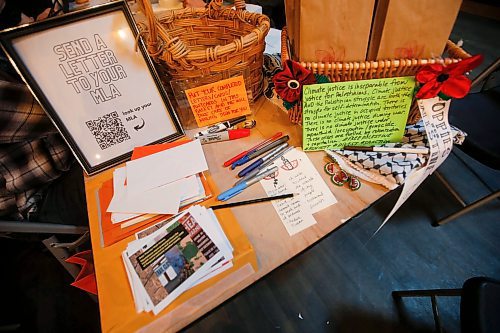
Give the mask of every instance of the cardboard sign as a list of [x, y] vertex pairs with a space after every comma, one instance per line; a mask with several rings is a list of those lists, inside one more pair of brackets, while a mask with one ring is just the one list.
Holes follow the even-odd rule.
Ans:
[[415, 82], [413, 76], [381, 79], [332, 83], [304, 86], [303, 93], [303, 150], [310, 151], [328, 149], [338, 149], [348, 145], [370, 146], [390, 142], [399, 142], [403, 136], [410, 106]]
[[231, 119], [251, 113], [243, 76], [238, 76], [187, 90], [185, 92], [199, 128], [209, 125]]

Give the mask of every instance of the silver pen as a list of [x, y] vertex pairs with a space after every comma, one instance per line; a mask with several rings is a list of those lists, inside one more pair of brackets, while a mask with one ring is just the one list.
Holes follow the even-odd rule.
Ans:
[[238, 173], [238, 177], [243, 177], [255, 169], [259, 168], [262, 165], [270, 159], [274, 157], [278, 152], [285, 150], [287, 146], [288, 148], [288, 143], [284, 143], [280, 144], [270, 150], [261, 157], [256, 160], [252, 163], [243, 169]]
[[243, 177], [238, 180], [235, 184], [236, 185], [251, 178], [252, 177], [260, 174], [263, 173], [272, 168], [273, 167], [267, 168], [266, 167], [268, 166], [274, 162], [274, 161], [293, 149], [295, 147], [291, 146], [290, 146], [286, 148], [286, 149], [279, 152], [269, 160], [260, 166], [260, 167], [253, 170], [249, 173], [247, 174]]
[[217, 198], [217, 199], [221, 201], [225, 201], [244, 191], [247, 188], [263, 179], [268, 176], [274, 174], [278, 169], [279, 168], [275, 166], [265, 171], [266, 172], [253, 177], [236, 185], [220, 194]]

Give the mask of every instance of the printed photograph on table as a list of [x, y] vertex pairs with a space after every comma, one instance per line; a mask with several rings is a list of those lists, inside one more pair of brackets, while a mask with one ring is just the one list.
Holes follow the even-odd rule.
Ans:
[[232, 266], [232, 247], [222, 231], [213, 212], [199, 206], [194, 206], [166, 223], [151, 234], [142, 237], [136, 236], [136, 240], [128, 244], [127, 250], [122, 253], [125, 267], [129, 274], [130, 281], [138, 311], [152, 311], [157, 314], [187, 290]]
[[39, 102], [60, 132], [87, 173], [94, 174], [128, 159], [134, 147], [175, 140], [184, 134], [180, 124], [142, 42], [138, 42], [138, 52], [135, 48], [137, 29], [126, 3], [119, 1], [0, 32], [0, 40], [2, 47]]
[[216, 123], [246, 115], [251, 114], [250, 103], [252, 100], [250, 73], [249, 68], [244, 70], [226, 71], [193, 79], [177, 79], [170, 82], [177, 106], [178, 114], [183, 128], [188, 129], [192, 129], [212, 125]]

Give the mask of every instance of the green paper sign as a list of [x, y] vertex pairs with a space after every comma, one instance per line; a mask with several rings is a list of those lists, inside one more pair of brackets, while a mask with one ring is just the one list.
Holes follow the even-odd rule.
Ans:
[[391, 78], [319, 84], [304, 86], [302, 107], [303, 117], [303, 150], [308, 151], [327, 149], [338, 149], [348, 145], [369, 146], [377, 145], [389, 142], [400, 142], [403, 136], [414, 89], [415, 81], [413, 77], [399, 77]]

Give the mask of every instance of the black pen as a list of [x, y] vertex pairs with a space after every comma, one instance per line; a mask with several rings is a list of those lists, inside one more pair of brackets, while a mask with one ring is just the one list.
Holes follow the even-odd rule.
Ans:
[[281, 144], [275, 148], [271, 150], [248, 166], [246, 167], [238, 173], [238, 177], [243, 177], [245, 176], [253, 170], [258, 168], [278, 154], [282, 151], [287, 150], [285, 149], [289, 146], [287, 142]]
[[244, 205], [257, 203], [270, 201], [273, 200], [283, 199], [290, 198], [294, 196], [294, 193], [290, 193], [286, 194], [278, 195], [276, 196], [266, 197], [255, 199], [231, 203], [219, 205], [208, 207], [214, 210], [225, 208], [229, 208]]
[[246, 120], [246, 116], [242, 116], [237, 118], [233, 119], [217, 124], [210, 126], [205, 130], [197, 133], [194, 136], [195, 139], [199, 137], [214, 133], [225, 131], [239, 123], [240, 123]]

